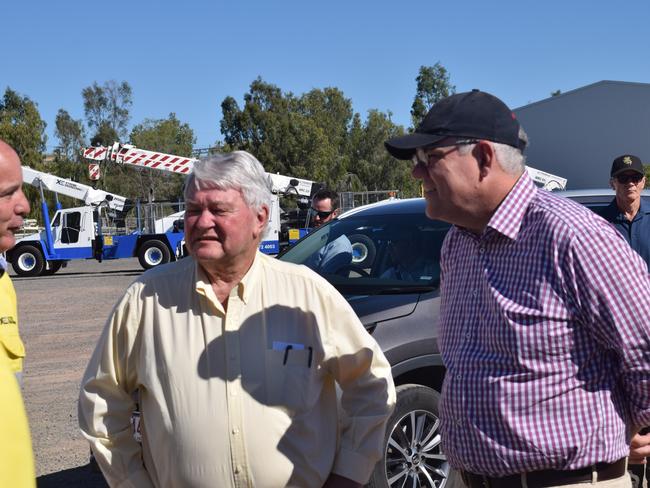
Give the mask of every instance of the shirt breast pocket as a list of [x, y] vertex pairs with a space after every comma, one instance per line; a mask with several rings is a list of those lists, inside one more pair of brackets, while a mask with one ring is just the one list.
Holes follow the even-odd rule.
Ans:
[[308, 410], [313, 401], [313, 393], [316, 388], [315, 384], [317, 379], [314, 373], [315, 369], [312, 364], [312, 352], [308, 349], [291, 349], [287, 350], [266, 350], [265, 362], [266, 394], [266, 404], [270, 406], [286, 407], [290, 411]]

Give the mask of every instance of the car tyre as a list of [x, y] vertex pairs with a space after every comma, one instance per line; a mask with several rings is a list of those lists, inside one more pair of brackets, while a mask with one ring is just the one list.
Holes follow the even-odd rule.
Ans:
[[440, 423], [438, 412], [439, 394], [433, 389], [421, 385], [408, 384], [397, 386], [397, 398], [395, 410], [388, 420], [384, 442], [384, 452], [382, 458], [375, 468], [368, 485], [373, 488], [415, 487], [444, 488], [448, 480], [450, 468], [440, 446]]
[[138, 252], [138, 259], [141, 266], [145, 269], [149, 269], [170, 262], [170, 252], [167, 246], [162, 242], [158, 240], [151, 240], [144, 243]]
[[348, 238], [352, 246], [352, 264], [363, 268], [367, 268], [371, 267], [376, 255], [376, 247], [373, 241], [367, 236], [363, 234], [353, 234]]
[[25, 245], [12, 252], [12, 266], [17, 275], [30, 277], [34, 276], [38, 276], [42, 274], [45, 268], [45, 260], [41, 250], [34, 246], [29, 245]]

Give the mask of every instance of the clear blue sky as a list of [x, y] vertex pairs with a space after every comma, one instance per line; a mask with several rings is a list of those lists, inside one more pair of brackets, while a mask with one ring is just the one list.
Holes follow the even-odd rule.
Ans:
[[220, 103], [228, 94], [240, 101], [256, 76], [298, 95], [313, 88], [339, 87], [364, 119], [368, 109], [391, 111], [395, 122], [408, 126], [418, 67], [440, 62], [447, 68], [458, 91], [479, 88], [497, 95], [513, 108], [548, 97], [552, 90], [568, 91], [603, 79], [650, 83], [650, 3], [646, 0], [622, 1], [463, 1], [326, 1], [161, 1], [117, 0], [104, 2], [24, 0], [3, 3], [0, 33], [1, 50], [0, 89], [3, 93], [8, 86], [38, 103], [42, 118], [47, 122], [48, 150], [58, 144], [53, 132], [57, 109], [66, 108], [74, 118], [83, 118], [82, 88], [112, 79], [129, 81], [133, 89], [132, 126], [148, 118], [165, 118], [171, 111], [194, 129], [198, 147], [207, 147], [219, 139]]

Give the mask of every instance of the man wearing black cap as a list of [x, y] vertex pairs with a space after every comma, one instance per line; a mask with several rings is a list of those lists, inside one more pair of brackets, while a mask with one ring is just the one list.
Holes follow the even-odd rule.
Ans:
[[451, 465], [461, 471], [464, 482], [471, 488], [527, 487], [536, 488], [588, 483], [609, 487], [630, 486], [626, 467], [631, 435], [650, 422], [650, 278], [637, 270], [645, 264], [613, 228], [585, 207], [537, 188], [526, 173], [523, 153], [528, 141], [515, 116], [502, 101], [489, 94], [476, 90], [451, 96], [436, 103], [414, 133], [386, 141], [387, 150], [398, 159], [413, 159], [413, 176], [423, 181], [427, 216], [455, 224], [446, 237], [441, 256], [441, 299], [438, 342], [447, 370], [439, 409], [444, 450]]
[[[610, 174], [610, 185], [616, 191], [616, 196], [606, 210], [603, 216], [612, 223], [635, 251], [643, 258], [650, 270], [650, 207], [641, 197], [641, 193], [645, 186], [646, 179], [642, 162], [636, 155], [625, 154], [614, 159]], [[646, 460], [642, 453], [650, 447], [650, 433], [646, 431], [646, 435], [636, 435], [632, 440], [632, 448], [630, 452], [630, 469], [634, 486], [643, 486], [643, 481], [645, 477]], [[642, 451], [639, 456], [638, 451]]]
[[646, 180], [642, 162], [637, 156], [626, 154], [615, 159], [612, 163], [610, 185], [616, 192], [616, 196], [603, 216], [612, 223], [636, 252], [643, 258], [650, 270], [650, 206], [642, 200], [641, 193], [645, 186]]

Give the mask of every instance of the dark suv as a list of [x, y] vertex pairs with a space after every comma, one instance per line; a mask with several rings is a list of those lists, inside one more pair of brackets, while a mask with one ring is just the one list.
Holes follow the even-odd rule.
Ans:
[[[437, 404], [445, 372], [436, 340], [440, 301], [439, 294], [439, 262], [441, 245], [450, 225], [425, 217], [425, 199], [385, 201], [349, 211], [329, 224], [317, 229], [278, 258], [282, 260], [300, 264], [313, 262], [310, 258], [323, 247], [343, 236], [351, 243], [352, 254], [336, 260], [337, 266], [321, 273], [345, 296], [366, 328], [378, 342], [390, 362], [397, 391], [397, 406], [388, 423], [383, 460], [376, 467], [370, 482], [373, 487], [443, 487], [448, 480], [449, 466], [441, 450]], [[557, 193], [602, 213], [615, 194], [610, 190], [583, 190]], [[644, 198], [650, 199], [650, 194], [644, 191]]]
[[[378, 342], [390, 363], [398, 394], [396, 407], [387, 429], [384, 462], [378, 464], [371, 481], [371, 487], [401, 486], [409, 478], [406, 486], [443, 486], [450, 470], [440, 447], [439, 420], [437, 415], [438, 393], [441, 388], [444, 372], [436, 340], [436, 327], [439, 308], [439, 261], [441, 245], [450, 225], [426, 218], [423, 198], [382, 202], [350, 211], [331, 223], [316, 230], [278, 258], [282, 260], [302, 264], [322, 247], [344, 235], [351, 243], [352, 255], [340, 261], [339, 267], [323, 274], [347, 299], [366, 328]], [[420, 482], [413, 484], [414, 477]]]

